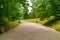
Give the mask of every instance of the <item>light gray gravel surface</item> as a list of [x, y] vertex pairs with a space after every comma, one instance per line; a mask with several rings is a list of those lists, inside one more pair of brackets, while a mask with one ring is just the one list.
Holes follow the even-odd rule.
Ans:
[[0, 40], [60, 40], [60, 33], [56, 31], [55, 30], [41, 25], [34, 23], [26, 22], [24, 22], [22, 23], [16, 27], [2, 34], [0, 34]]

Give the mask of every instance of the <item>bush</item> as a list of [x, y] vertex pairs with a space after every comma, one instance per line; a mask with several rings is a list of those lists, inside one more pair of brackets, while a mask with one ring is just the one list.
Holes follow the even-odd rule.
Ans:
[[4, 17], [0, 20], [3, 20], [1, 22], [0, 33], [2, 33], [14, 27], [19, 24], [17, 21], [13, 21], [13, 22], [9, 20], [7, 20], [9, 19]]

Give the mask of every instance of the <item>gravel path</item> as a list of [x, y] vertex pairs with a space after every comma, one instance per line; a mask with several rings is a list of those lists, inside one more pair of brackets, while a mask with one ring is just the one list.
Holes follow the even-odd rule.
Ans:
[[60, 33], [56, 31], [55, 30], [41, 25], [34, 23], [26, 22], [22, 22], [21, 24], [14, 28], [2, 34], [0, 34], [0, 40], [60, 40]]

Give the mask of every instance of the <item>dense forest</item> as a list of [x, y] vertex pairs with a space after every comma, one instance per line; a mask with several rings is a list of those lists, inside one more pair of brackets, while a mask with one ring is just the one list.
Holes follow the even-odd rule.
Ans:
[[[54, 18], [44, 23], [44, 25], [48, 26], [53, 22], [60, 20], [60, 0], [30, 0], [30, 2], [33, 4], [30, 6], [29, 1], [29, 0], [1, 0], [0, 3], [0, 21], [1, 19], [0, 24], [0, 32], [2, 32], [6, 31], [12, 27], [17, 25], [20, 23], [20, 20], [31, 19], [35, 19], [39, 18], [40, 21], [41, 19], [41, 21], [46, 19], [50, 19], [52, 17]], [[30, 7], [32, 8], [30, 13], [28, 7]], [[17, 21], [18, 21], [18, 22], [17, 23]], [[15, 24], [16, 25], [14, 25], [14, 24]], [[13, 25], [13, 26], [12, 26], [12, 25]]]

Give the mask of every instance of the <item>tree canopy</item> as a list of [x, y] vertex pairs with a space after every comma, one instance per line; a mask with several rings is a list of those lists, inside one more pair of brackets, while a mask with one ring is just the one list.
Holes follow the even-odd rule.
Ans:
[[40, 19], [49, 18], [50, 16], [54, 16], [58, 18], [60, 18], [60, 0], [37, 0], [33, 1], [33, 10], [37, 17], [40, 17]]

